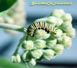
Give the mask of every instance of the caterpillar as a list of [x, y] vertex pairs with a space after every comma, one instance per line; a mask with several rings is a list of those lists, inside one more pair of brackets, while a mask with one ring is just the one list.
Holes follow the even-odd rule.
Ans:
[[34, 36], [35, 31], [38, 29], [42, 29], [46, 31], [47, 33], [52, 32], [55, 30], [51, 27], [50, 23], [49, 25], [46, 21], [39, 21], [37, 22], [36, 22], [32, 24], [28, 27], [27, 32], [30, 36]]

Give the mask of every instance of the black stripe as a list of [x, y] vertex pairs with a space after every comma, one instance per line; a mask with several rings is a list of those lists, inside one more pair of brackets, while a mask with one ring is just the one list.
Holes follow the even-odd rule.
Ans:
[[45, 20], [44, 22], [44, 30], [45, 28]]
[[36, 24], [35, 26], [36, 23], [32, 24], [36, 27]]
[[38, 23], [39, 29], [40, 27], [40, 20]]

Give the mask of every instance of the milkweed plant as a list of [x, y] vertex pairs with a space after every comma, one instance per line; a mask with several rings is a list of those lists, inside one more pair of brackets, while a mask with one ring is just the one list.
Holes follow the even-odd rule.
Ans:
[[[56, 9], [52, 11], [49, 16], [35, 20], [28, 28], [26, 28], [18, 26], [13, 26], [15, 25], [10, 26], [9, 24], [0, 24], [0, 27], [3, 28], [11, 29], [19, 31], [24, 33], [24, 35], [20, 40], [14, 53], [12, 56], [11, 61], [17, 63], [15, 62], [20, 63], [21, 63], [21, 62], [26, 64], [26, 63], [30, 65], [34, 65], [32, 66], [36, 65], [37, 62], [42, 60], [45, 59], [50, 60], [54, 58], [58, 55], [62, 53], [65, 48], [70, 48], [72, 44], [72, 39], [75, 35], [75, 30], [72, 25], [72, 18], [71, 14], [67, 13], [66, 13], [61, 9]], [[21, 46], [23, 50], [23, 52], [20, 56], [20, 53], [18, 51]]]

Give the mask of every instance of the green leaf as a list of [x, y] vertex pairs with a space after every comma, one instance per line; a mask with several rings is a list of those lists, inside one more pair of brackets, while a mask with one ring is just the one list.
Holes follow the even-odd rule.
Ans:
[[0, 12], [4, 11], [11, 7], [17, 0], [0, 0]]
[[2, 57], [0, 57], [0, 68], [50, 68], [48, 67], [37, 65], [33, 67], [33, 66], [28, 67], [26, 64], [17, 63], [13, 63], [10, 61]]
[[4, 58], [0, 58], [0, 68], [27, 68], [26, 65], [16, 63], [12, 63], [12, 62]]

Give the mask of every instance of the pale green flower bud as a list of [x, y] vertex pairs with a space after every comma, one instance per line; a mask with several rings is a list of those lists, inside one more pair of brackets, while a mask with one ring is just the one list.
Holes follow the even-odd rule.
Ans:
[[49, 18], [46, 17], [42, 18], [35, 20], [35, 22], [42, 21], [47, 21], [47, 19]]
[[48, 48], [52, 48], [56, 45], [57, 41], [56, 39], [52, 40], [48, 40], [47, 42], [47, 46]]
[[36, 40], [35, 43], [35, 47], [38, 48], [45, 48], [46, 46], [46, 42], [43, 40]]
[[56, 9], [52, 11], [52, 15], [57, 17], [61, 18], [65, 13], [62, 9]]
[[50, 34], [45, 31], [46, 30], [38, 29], [40, 30], [36, 30], [35, 37], [35, 38], [40, 39], [45, 39], [49, 38]]
[[43, 51], [44, 50], [38, 49], [36, 50], [31, 51], [32, 56], [36, 59], [40, 59], [41, 55], [42, 57]]
[[67, 35], [71, 37], [71, 38], [75, 37], [75, 30], [76, 29], [72, 28], [67, 32]]
[[62, 36], [63, 33], [61, 29], [58, 29], [54, 32], [56, 32], [56, 35], [55, 35], [57, 38]]
[[22, 58], [24, 61], [26, 59], [28, 51], [27, 51], [23, 53]]
[[42, 37], [42, 39], [46, 39], [50, 37], [50, 35], [51, 34], [47, 33]]
[[71, 14], [67, 13], [63, 15], [62, 19], [65, 21], [67, 21], [72, 22], [72, 18]]
[[64, 45], [60, 44], [56, 44], [54, 48], [54, 49], [56, 53], [57, 54], [61, 54], [62, 53], [64, 49]]
[[49, 23], [54, 27], [57, 23], [57, 18], [55, 16], [52, 16], [48, 17], [47, 23], [48, 22]]
[[66, 36], [66, 32], [65, 34], [64, 32], [62, 36], [57, 38], [58, 42], [61, 43], [62, 43], [63, 38]]
[[34, 44], [33, 41], [29, 40], [28, 41], [24, 41], [23, 47], [27, 50], [32, 50], [34, 48]]
[[67, 34], [65, 33], [64, 32], [62, 36], [57, 38], [57, 40], [59, 43], [63, 43], [62, 42], [63, 37]]
[[69, 48], [71, 47], [72, 43], [72, 39], [70, 37], [66, 36], [64, 36], [62, 40], [62, 42], [64, 46], [64, 47]]
[[12, 62], [16, 62], [16, 56], [12, 56], [11, 60]]
[[64, 21], [60, 18], [57, 18], [57, 21], [56, 26], [60, 26], [63, 22]]
[[15, 62], [20, 63], [21, 61], [20, 55], [18, 54], [15, 56], [16, 55], [12, 56], [12, 62]]
[[64, 45], [64, 47], [69, 48], [71, 47], [72, 43], [72, 38], [66, 35], [68, 34], [64, 33], [61, 37], [58, 38], [58, 42]]
[[64, 22], [61, 26], [60, 28], [64, 31], [67, 32], [72, 28], [73, 28], [71, 23], [69, 22]]
[[60, 18], [58, 18], [54, 16], [50, 16], [49, 18], [48, 16], [47, 22], [51, 24], [53, 27], [56, 26], [60, 26], [63, 22], [64, 21]]
[[29, 64], [33, 65], [34, 67], [36, 64], [36, 60], [32, 58], [29, 62]]
[[54, 56], [55, 52], [53, 50], [49, 49], [45, 50], [44, 49], [44, 54], [43, 54], [45, 59], [50, 60], [54, 58]]
[[16, 59], [17, 57], [17, 61], [18, 63], [21, 62], [21, 59], [19, 54], [17, 54]]

